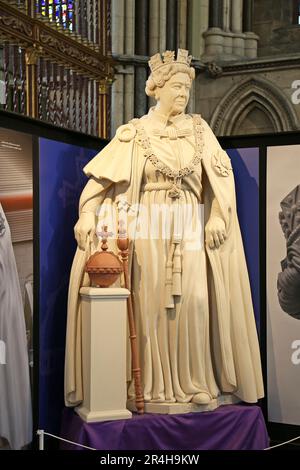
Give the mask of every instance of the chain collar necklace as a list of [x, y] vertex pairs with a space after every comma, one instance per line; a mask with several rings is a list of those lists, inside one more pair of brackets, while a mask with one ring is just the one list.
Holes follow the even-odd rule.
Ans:
[[172, 186], [168, 193], [169, 197], [177, 199], [181, 197], [181, 188], [182, 178], [193, 173], [196, 167], [201, 162], [204, 145], [203, 135], [204, 131], [200, 115], [192, 115], [196, 147], [195, 152], [193, 157], [188, 165], [178, 170], [174, 170], [164, 163], [155, 155], [149, 138], [142, 124], [140, 119], [134, 119], [130, 121], [135, 127], [137, 131], [136, 140], [138, 144], [142, 147], [145, 158], [147, 158], [159, 172], [163, 174], [171, 180]]

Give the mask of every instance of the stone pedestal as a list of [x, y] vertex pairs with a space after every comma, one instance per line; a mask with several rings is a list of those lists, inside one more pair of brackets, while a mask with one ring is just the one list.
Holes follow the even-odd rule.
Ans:
[[[158, 414], [174, 414], [197, 413], [209, 411], [213, 411], [222, 405], [230, 405], [240, 403], [241, 401], [240, 399], [230, 393], [221, 395], [217, 398], [212, 400], [209, 404], [201, 405], [190, 402], [188, 403], [171, 403], [165, 402], [161, 403], [157, 402], [145, 402], [145, 413]], [[136, 408], [134, 400], [128, 400], [127, 406], [131, 411], [136, 412]]]
[[126, 317], [126, 300], [129, 295], [129, 290], [121, 288], [97, 288], [85, 287], [80, 290], [82, 301], [82, 352], [84, 395], [83, 403], [75, 410], [85, 422], [95, 422], [131, 418], [131, 412], [126, 409], [127, 390], [126, 383], [126, 344], [127, 340]]

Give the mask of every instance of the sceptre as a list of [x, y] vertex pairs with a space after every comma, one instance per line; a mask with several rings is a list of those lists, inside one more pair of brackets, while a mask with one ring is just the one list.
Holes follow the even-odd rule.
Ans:
[[141, 372], [137, 348], [136, 333], [134, 318], [132, 299], [129, 281], [128, 266], [129, 244], [129, 240], [126, 233], [126, 230], [122, 228], [122, 221], [119, 221], [119, 227], [118, 234], [117, 245], [120, 251], [120, 255], [123, 263], [125, 287], [130, 291], [130, 293], [127, 299], [127, 306], [129, 327], [130, 339], [131, 343], [132, 361], [132, 370], [134, 382], [136, 399], [135, 400], [137, 411], [140, 415], [144, 413], [144, 400], [142, 391], [141, 380]]

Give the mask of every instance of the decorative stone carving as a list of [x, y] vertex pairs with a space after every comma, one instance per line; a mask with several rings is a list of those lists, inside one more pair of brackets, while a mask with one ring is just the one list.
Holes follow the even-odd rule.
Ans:
[[229, 175], [232, 170], [231, 160], [230, 159], [225, 151], [218, 150], [212, 157], [212, 165], [214, 169], [219, 175], [224, 176], [229, 176]]
[[239, 121], [242, 114], [246, 112], [249, 107], [256, 103], [264, 110], [273, 123], [274, 131], [279, 132], [297, 129], [297, 119], [294, 108], [281, 90], [276, 87], [276, 85], [269, 81], [261, 78], [248, 78], [235, 86], [226, 94], [214, 110], [210, 123], [211, 127], [217, 135], [230, 135], [234, 134], [234, 128]]
[[33, 35], [33, 30], [30, 24], [26, 23], [26, 22], [14, 17], [9, 16], [5, 13], [2, 11], [0, 11], [0, 23], [11, 28], [16, 31], [29, 37], [30, 39]]
[[[25, 58], [26, 62], [26, 65], [37, 65], [38, 58], [42, 51], [42, 48], [40, 47], [31, 47], [27, 49], [26, 50]], [[35, 44], [34, 46], [36, 46]]]
[[127, 124], [120, 127], [118, 129], [116, 133], [116, 137], [122, 142], [128, 142], [132, 140], [135, 136], [136, 135], [136, 131], [135, 127], [131, 124]]
[[208, 75], [212, 78], [218, 78], [222, 76], [223, 72], [223, 71], [222, 67], [218, 65], [214, 62], [210, 62], [206, 64]]

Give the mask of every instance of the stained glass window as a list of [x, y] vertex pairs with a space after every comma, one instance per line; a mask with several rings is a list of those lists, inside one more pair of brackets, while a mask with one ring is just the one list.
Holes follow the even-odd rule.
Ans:
[[44, 16], [49, 17], [50, 21], [54, 21], [59, 24], [61, 24], [64, 28], [68, 28], [72, 31], [73, 30], [74, 6], [75, 0], [39, 0], [37, 6], [39, 12]]

